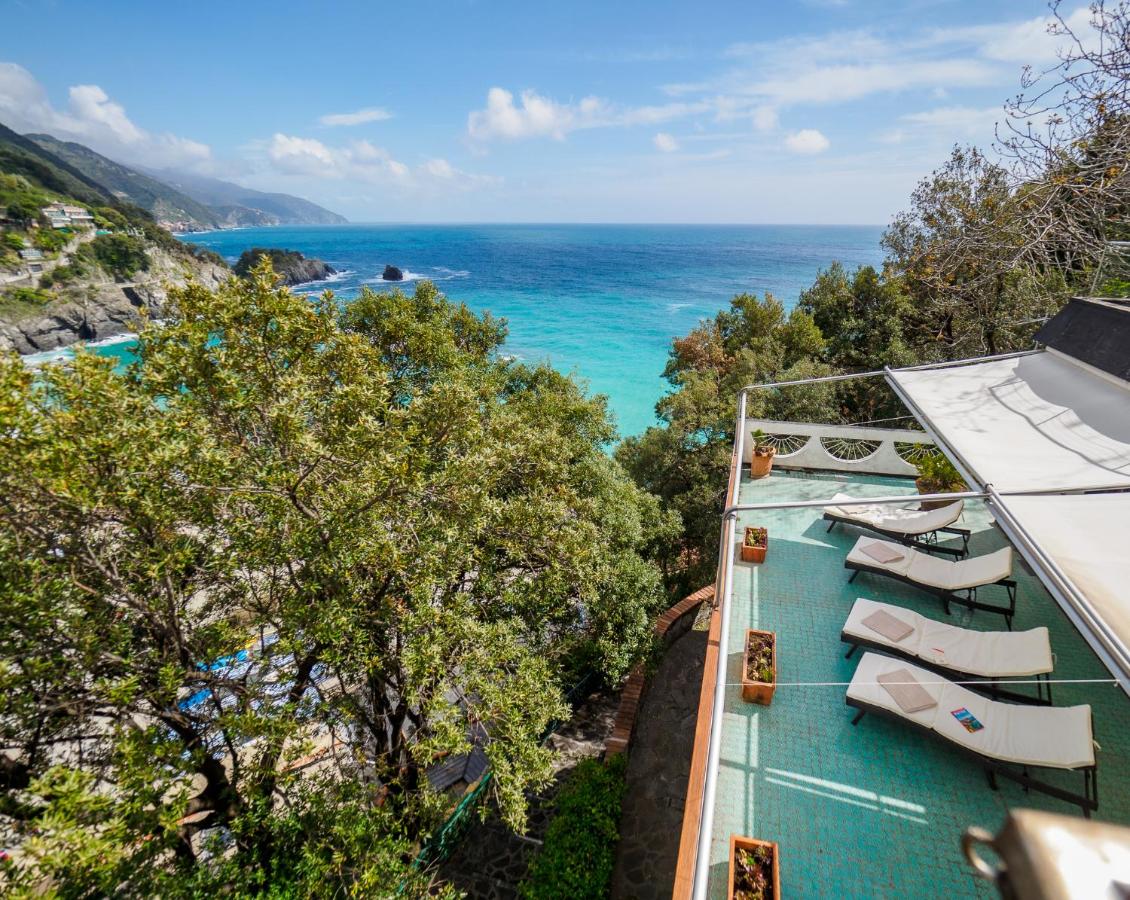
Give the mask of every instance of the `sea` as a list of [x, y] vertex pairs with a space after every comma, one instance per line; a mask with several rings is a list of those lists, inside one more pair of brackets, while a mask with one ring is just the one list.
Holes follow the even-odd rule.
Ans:
[[[328, 280], [295, 287], [296, 291], [315, 293], [329, 288], [346, 302], [365, 287], [386, 291], [394, 286], [380, 279], [386, 263], [403, 269], [405, 291], [420, 279], [431, 279], [450, 298], [507, 320], [509, 332], [504, 352], [531, 363], [544, 361], [582, 380], [589, 391], [605, 395], [621, 436], [637, 435], [656, 422], [655, 403], [669, 387], [661, 377], [673, 338], [687, 334], [697, 323], [723, 309], [737, 293], [771, 293], [790, 309], [821, 270], [838, 260], [849, 268], [881, 262], [880, 226], [502, 225], [441, 225], [354, 224], [338, 226], [281, 226], [198, 233], [182, 236], [233, 261], [251, 247], [286, 247], [324, 260], [338, 271]], [[93, 346], [97, 352], [130, 361], [132, 342], [126, 337]], [[67, 356], [57, 351], [42, 358]]]

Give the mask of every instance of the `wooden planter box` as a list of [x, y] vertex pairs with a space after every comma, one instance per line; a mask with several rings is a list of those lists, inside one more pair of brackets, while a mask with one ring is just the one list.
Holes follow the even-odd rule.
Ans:
[[775, 447], [770, 449], [770, 452], [765, 455], [758, 455], [757, 451], [752, 454], [750, 466], [750, 477], [754, 479], [761, 478], [768, 476], [772, 469], [775, 456], [777, 451]]
[[[944, 493], [949, 492], [944, 487], [920, 477], [916, 479], [915, 483], [919, 494], [925, 494]], [[940, 508], [956, 501], [942, 500], [935, 500], [933, 501], [924, 501], [920, 502], [920, 507], [924, 510], [930, 510]]]
[[760, 847], [768, 847], [771, 854], [771, 895], [766, 894], [767, 900], [780, 900], [779, 848], [776, 842], [763, 841], [743, 836], [731, 835], [730, 843], [729, 866], [728, 899], [733, 900], [735, 895], [736, 855], [738, 850], [750, 850]]
[[743, 537], [743, 539], [740, 549], [740, 558], [744, 562], [764, 563], [767, 554], [768, 534], [767, 529], [765, 532], [765, 537], [762, 545], [751, 545], [748, 543], [750, 533], [756, 530], [756, 526], [746, 527]]
[[[744, 701], [766, 705], [770, 705], [774, 694], [777, 676], [777, 661], [775, 632], [750, 629], [746, 631], [745, 643], [743, 647], [741, 680], [742, 688], [742, 697]], [[772, 682], [765, 682], [753, 680], [749, 677], [749, 645], [752, 636], [767, 636], [771, 646], [772, 670]]]

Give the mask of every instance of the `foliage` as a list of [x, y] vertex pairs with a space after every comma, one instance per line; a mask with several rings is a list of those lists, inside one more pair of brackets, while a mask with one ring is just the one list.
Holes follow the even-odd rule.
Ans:
[[734, 885], [734, 900], [775, 900], [772, 867], [772, 850], [768, 846], [759, 845], [753, 848], [738, 848], [735, 854]]
[[606, 764], [591, 758], [579, 763], [555, 801], [556, 810], [547, 830], [544, 843], [531, 865], [520, 892], [524, 900], [603, 900], [607, 897], [614, 864], [622, 802], [626, 787], [626, 756], [616, 754]]
[[54, 298], [50, 292], [38, 288], [18, 287], [5, 289], [3, 296], [6, 301], [35, 306], [44, 306]]
[[26, 245], [24, 238], [18, 233], [9, 231], [0, 235], [0, 244], [6, 249], [17, 251], [25, 249]]
[[[886, 366], [896, 367], [917, 362], [917, 356], [908, 345], [904, 335], [915, 308], [900, 279], [883, 277], [872, 266], [862, 266], [850, 276], [840, 263], [834, 262], [828, 269], [819, 273], [813, 285], [801, 293], [798, 306], [810, 315], [825, 340], [821, 358], [836, 372], [863, 372], [880, 370]], [[847, 421], [869, 421], [901, 416], [905, 411], [882, 379], [863, 379], [839, 383], [835, 388], [840, 417]]]
[[143, 240], [128, 234], [98, 235], [90, 244], [95, 258], [100, 266], [118, 280], [128, 280], [138, 272], [148, 270], [149, 260]]
[[[719, 516], [723, 507], [734, 436], [737, 395], [744, 385], [825, 375], [831, 370], [820, 359], [825, 343], [811, 316], [800, 308], [787, 315], [781, 303], [768, 294], [763, 298], [743, 294], [733, 299], [728, 309], [701, 323], [690, 335], [674, 342], [664, 375], [674, 391], [660, 400], [656, 410], [663, 424], [622, 442], [616, 457], [644, 489], [660, 497], [668, 511], [677, 514], [685, 526], [682, 538], [667, 542], [658, 557], [663, 561], [666, 584], [672, 596], [681, 596], [713, 579], [718, 538]], [[772, 393], [759, 391], [748, 393], [749, 417], [818, 421], [835, 417], [834, 393], [823, 384]]]
[[430, 763], [481, 742], [492, 765], [494, 798], [510, 825], [523, 826], [526, 793], [548, 782], [550, 756], [539, 740], [549, 720], [565, 714], [559, 687], [564, 662], [584, 646], [614, 679], [646, 648], [650, 620], [663, 601], [658, 571], [640, 557], [663, 523], [656, 504], [632, 484], [603, 449], [613, 435], [602, 400], [587, 399], [569, 377], [499, 358], [502, 328], [448, 303], [426, 282], [413, 295], [363, 296], [345, 313], [330, 293], [314, 303], [276, 287], [268, 266], [246, 281], [232, 280], [213, 293], [196, 284], [170, 291], [162, 327], [143, 327], [138, 364], [122, 375], [107, 361], [80, 350], [72, 365], [30, 371], [13, 355], [0, 358], [0, 827], [35, 835], [39, 849], [19, 878], [50, 872], [63, 894], [100, 882], [127, 896], [171, 893], [297, 895], [320, 883], [322, 893], [365, 893], [402, 872], [404, 848], [425, 836], [445, 806], [423, 777]]
[[7, 217], [26, 227], [38, 221], [41, 215], [41, 204], [32, 196], [25, 195], [10, 201], [7, 205]]
[[759, 428], [752, 433], [752, 452], [754, 456], [762, 457], [775, 455], [776, 451], [776, 447], [768, 438], [765, 432]]
[[67, 236], [54, 229], [39, 228], [36, 232], [32, 241], [36, 247], [47, 252], [57, 252], [63, 248], [67, 242]]
[[747, 636], [745, 676], [748, 680], [768, 684], [774, 683], [774, 640], [771, 634], [752, 632]]
[[746, 527], [744, 535], [744, 542], [746, 546], [757, 547], [761, 547], [766, 546], [768, 534], [767, 529], [763, 527]]
[[948, 493], [961, 491], [965, 489], [966, 485], [961, 475], [946, 456], [938, 451], [925, 454], [916, 462], [919, 478], [923, 487], [928, 488], [931, 493]]

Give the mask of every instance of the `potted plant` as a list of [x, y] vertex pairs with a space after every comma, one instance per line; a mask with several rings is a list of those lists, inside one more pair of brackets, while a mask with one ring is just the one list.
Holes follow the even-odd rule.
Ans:
[[[920, 494], [930, 494], [959, 492], [966, 489], [966, 485], [961, 476], [948, 458], [938, 451], [924, 455], [917, 463], [918, 474], [916, 486]], [[923, 501], [920, 505], [922, 509], [934, 509], [946, 505], [950, 501], [936, 500], [934, 501]]]
[[770, 706], [775, 691], [776, 677], [775, 632], [750, 629], [746, 633], [745, 649], [743, 654], [742, 685], [742, 697], [744, 701]]
[[767, 551], [768, 533], [765, 527], [746, 527], [741, 548], [741, 561], [747, 562], [761, 563], [765, 561]]
[[750, 466], [750, 477], [755, 479], [768, 476], [771, 472], [775, 455], [777, 451], [775, 446], [769, 440], [767, 436], [761, 429], [756, 429], [752, 435], [753, 441], [752, 454]]
[[777, 843], [759, 840], [731, 834], [730, 849], [728, 896], [731, 900], [777, 900], [780, 896], [779, 853]]

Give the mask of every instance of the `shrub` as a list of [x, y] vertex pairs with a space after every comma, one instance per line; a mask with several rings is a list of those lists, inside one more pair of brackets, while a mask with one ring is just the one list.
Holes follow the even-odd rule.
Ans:
[[3, 300], [25, 305], [42, 306], [47, 304], [53, 299], [53, 295], [49, 292], [41, 289], [21, 287], [8, 289], [3, 295]]
[[39, 229], [34, 236], [33, 241], [35, 247], [48, 252], [55, 252], [63, 248], [67, 242], [67, 237], [54, 229]]
[[142, 241], [135, 237], [123, 234], [98, 235], [90, 245], [97, 261], [105, 270], [118, 279], [129, 279], [139, 270], [148, 270], [149, 260]]
[[626, 758], [618, 754], [605, 763], [592, 759], [581, 761], [556, 799], [556, 813], [549, 826], [543, 846], [533, 861], [520, 890], [523, 900], [597, 900], [607, 897], [614, 864], [625, 783]]
[[13, 232], [5, 232], [2, 237], [0, 244], [3, 248], [18, 251], [25, 248], [25, 242], [22, 236]]
[[957, 492], [965, 489], [966, 485], [960, 474], [946, 456], [939, 452], [934, 452], [923, 456], [916, 464], [920, 478], [924, 486], [930, 488], [930, 492], [937, 493]]

